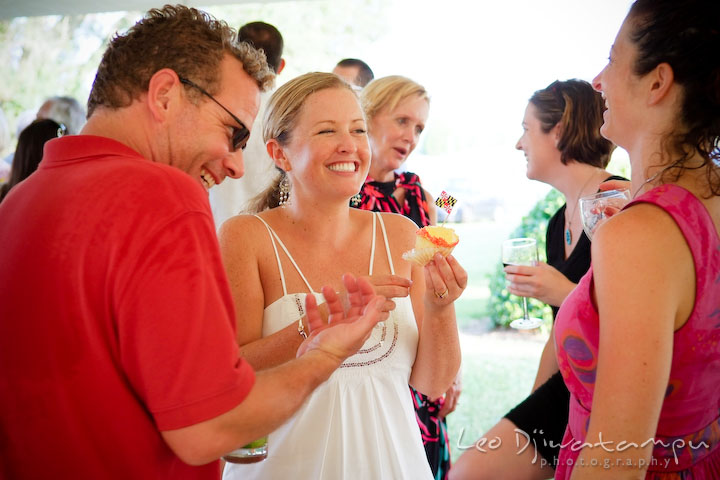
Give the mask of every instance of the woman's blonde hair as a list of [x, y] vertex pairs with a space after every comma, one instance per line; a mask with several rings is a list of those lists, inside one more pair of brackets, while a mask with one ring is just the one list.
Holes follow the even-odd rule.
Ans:
[[344, 88], [356, 95], [350, 85], [333, 73], [313, 72], [299, 76], [280, 87], [270, 98], [263, 120], [263, 138], [265, 142], [275, 138], [281, 145], [285, 145], [289, 142], [291, 133], [295, 127], [300, 112], [307, 98], [312, 94], [329, 88]]
[[[302, 75], [291, 80], [279, 88], [273, 94], [268, 103], [263, 120], [263, 139], [266, 143], [272, 139], [276, 140], [280, 145], [285, 146], [290, 142], [292, 133], [297, 123], [299, 115], [308, 97], [314, 93], [327, 89], [338, 88], [347, 90], [356, 95], [351, 86], [335, 74], [320, 72], [313, 72]], [[267, 189], [254, 198], [250, 203], [247, 212], [254, 213], [277, 207], [279, 203], [279, 186], [287, 174], [277, 166], [279, 174]]]
[[375, 115], [386, 107], [391, 111], [395, 109], [399, 103], [408, 97], [415, 95], [425, 99], [429, 103], [430, 99], [428, 94], [424, 87], [411, 79], [401, 76], [386, 76], [372, 81], [361, 91], [361, 100], [362, 106], [369, 123]]

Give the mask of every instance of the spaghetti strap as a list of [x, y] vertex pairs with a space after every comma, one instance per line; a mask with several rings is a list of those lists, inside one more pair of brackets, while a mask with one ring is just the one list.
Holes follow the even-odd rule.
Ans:
[[263, 223], [268, 231], [271, 241], [276, 258], [278, 266], [281, 281], [283, 292], [283, 296], [287, 294], [286, 284], [285, 280], [284, 273], [275, 241], [273, 237], [273, 233], [274, 233], [267, 223], [262, 218], [257, 215], [252, 215]]
[[373, 272], [374, 257], [375, 253], [376, 225], [376, 220], [377, 212], [373, 213], [372, 232], [371, 249], [369, 269], [369, 275], [372, 276]]
[[[260, 216], [254, 215], [263, 222], [268, 230], [271, 234], [271, 240], [273, 236], [277, 241], [293, 265], [310, 292], [314, 292], [314, 291], [307, 280], [295, 261], [287, 249], [284, 244], [276, 233]], [[278, 253], [275, 247], [275, 243], [273, 240], [273, 246], [275, 250], [276, 255], [281, 274], [281, 278], [283, 285], [283, 292], [285, 296], [287, 294], [285, 286], [285, 282], [282, 269], [280, 265], [280, 261]]]
[[[390, 268], [391, 274], [395, 275], [394, 266], [392, 259], [391, 253], [388, 242], [387, 235], [385, 227], [384, 222], [381, 215], [377, 212], [375, 212], [375, 216], [376, 214], [380, 220], [380, 224], [383, 235], [385, 246], [387, 256]], [[374, 247], [374, 235], [373, 237], [373, 249]]]

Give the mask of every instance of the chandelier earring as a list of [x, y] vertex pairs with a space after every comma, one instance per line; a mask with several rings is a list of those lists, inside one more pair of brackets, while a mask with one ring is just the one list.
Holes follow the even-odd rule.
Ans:
[[282, 179], [279, 185], [279, 197], [278, 206], [283, 207], [290, 203], [290, 192], [291, 186], [286, 172], [282, 174]]

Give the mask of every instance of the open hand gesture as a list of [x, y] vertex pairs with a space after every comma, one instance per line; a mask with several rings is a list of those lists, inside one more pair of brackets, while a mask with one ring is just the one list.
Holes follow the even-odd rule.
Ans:
[[360, 349], [376, 324], [387, 319], [389, 312], [383, 311], [384, 297], [376, 295], [375, 291], [369, 281], [365, 279], [356, 279], [352, 274], [345, 274], [342, 279], [347, 291], [348, 307], [346, 312], [340, 297], [332, 287], [326, 286], [321, 289], [325, 298], [329, 314], [327, 324], [322, 318], [313, 295], [306, 295], [306, 314], [310, 333], [308, 337], [298, 348], [297, 357], [308, 351], [319, 350], [337, 359], [340, 363]]

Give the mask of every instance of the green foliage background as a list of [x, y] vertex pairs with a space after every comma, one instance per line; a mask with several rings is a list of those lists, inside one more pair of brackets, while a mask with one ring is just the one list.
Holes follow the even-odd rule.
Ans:
[[[544, 198], [537, 203], [527, 215], [523, 217], [520, 224], [511, 234], [508, 238], [515, 238], [524, 237], [537, 239], [540, 261], [546, 261], [546, 233], [549, 220], [564, 203], [564, 198], [557, 190], [552, 189]], [[489, 276], [490, 297], [488, 301], [487, 313], [495, 325], [507, 327], [512, 320], [522, 316], [522, 302], [520, 298], [512, 295], [508, 292], [502, 263], [498, 263], [494, 270]], [[552, 320], [552, 310], [544, 303], [532, 298], [528, 298], [528, 310], [531, 317], [542, 318], [546, 320], [548, 326]]]

